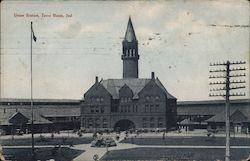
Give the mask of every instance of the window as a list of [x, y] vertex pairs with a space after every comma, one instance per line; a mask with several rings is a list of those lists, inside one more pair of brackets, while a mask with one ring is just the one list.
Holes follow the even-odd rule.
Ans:
[[123, 106], [121, 106], [121, 110], [119, 111], [123, 112]]
[[82, 117], [82, 126], [85, 127], [85, 118]]
[[159, 100], [160, 97], [157, 95], [155, 96], [155, 100]]
[[97, 118], [95, 121], [95, 127], [98, 128], [100, 127], [100, 119]]
[[94, 113], [94, 106], [90, 106], [90, 113]]
[[130, 105], [128, 105], [128, 112], [130, 112]]
[[142, 126], [143, 128], [147, 128], [147, 120], [148, 119], [144, 118], [142, 120]]
[[88, 128], [92, 128], [93, 126], [93, 121], [90, 117], [88, 120]]
[[101, 113], [104, 113], [104, 106], [101, 106]]
[[154, 118], [152, 116], [150, 119], [150, 128], [154, 128]]
[[159, 112], [160, 111], [159, 106], [160, 108], [159, 104], [156, 104], [155, 107], [155, 112]]
[[96, 107], [95, 110], [96, 108], [96, 113], [99, 113], [99, 107], [97, 105]]
[[145, 106], [145, 112], [148, 112], [148, 107], [150, 106], [146, 105]]
[[163, 120], [160, 116], [158, 119], [158, 128], [162, 128], [163, 126]]
[[138, 112], [138, 106], [136, 104], [136, 112]]
[[107, 119], [104, 118], [103, 121], [103, 128], [107, 128]]
[[154, 112], [154, 105], [150, 105], [150, 112]]

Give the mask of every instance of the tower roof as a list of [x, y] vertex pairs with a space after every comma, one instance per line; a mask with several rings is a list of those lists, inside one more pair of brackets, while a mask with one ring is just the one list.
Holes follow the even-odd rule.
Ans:
[[136, 37], [132, 23], [131, 18], [130, 16], [129, 18], [127, 28], [125, 35], [125, 40], [127, 40], [129, 42], [136, 41]]

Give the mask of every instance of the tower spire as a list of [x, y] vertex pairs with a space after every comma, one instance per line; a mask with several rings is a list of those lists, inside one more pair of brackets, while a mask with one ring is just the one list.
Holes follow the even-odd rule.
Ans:
[[138, 78], [138, 61], [139, 57], [138, 52], [138, 44], [134, 30], [131, 19], [131, 17], [129, 17], [127, 28], [124, 39], [122, 43], [123, 47], [123, 53], [122, 57], [123, 63], [123, 78]]
[[125, 35], [125, 40], [127, 40], [129, 42], [136, 41], [137, 40], [136, 37], [133, 26], [130, 15], [129, 18], [127, 28]]

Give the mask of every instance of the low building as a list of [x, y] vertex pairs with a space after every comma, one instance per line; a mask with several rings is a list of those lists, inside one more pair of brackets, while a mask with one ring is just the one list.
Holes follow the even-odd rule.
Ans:
[[[186, 101], [178, 102], [177, 105], [177, 120], [179, 127], [185, 129], [185, 130], [190, 129], [188, 130], [195, 129], [209, 129], [207, 130], [215, 129], [219, 129], [223, 130], [225, 127], [225, 101], [223, 100], [210, 100], [208, 101]], [[232, 120], [232, 124], [234, 124], [235, 128], [240, 127], [237, 129], [243, 129], [241, 130], [237, 130], [243, 132], [249, 131], [250, 105], [250, 99], [239, 99], [237, 100], [231, 100], [230, 104], [230, 108]]]
[[[248, 109], [235, 109], [230, 111], [230, 131], [234, 133], [249, 133], [250, 131], [250, 110]], [[225, 131], [225, 110], [222, 110], [224, 111], [214, 116], [207, 120], [205, 121], [209, 124], [208, 125], [207, 127], [210, 132], [210, 130]]]
[[[52, 99], [34, 99], [33, 114], [34, 132], [49, 132], [62, 130], [75, 129], [79, 129], [80, 125], [80, 100], [68, 100], [60, 99], [62, 100]], [[14, 134], [20, 131], [25, 133], [30, 132], [31, 128], [31, 105], [29, 99], [0, 99], [0, 128], [2, 134]]]

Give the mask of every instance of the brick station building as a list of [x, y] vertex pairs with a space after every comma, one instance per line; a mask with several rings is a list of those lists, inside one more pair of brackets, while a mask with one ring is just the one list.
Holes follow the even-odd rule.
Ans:
[[123, 79], [108, 79], [99, 81], [97, 76], [95, 82], [91, 88], [85, 93], [81, 105], [81, 128], [93, 130], [100, 129], [114, 129], [118, 130], [139, 129], [170, 129], [176, 127], [176, 117], [177, 113], [176, 98], [169, 93], [158, 78], [155, 78], [154, 72], [151, 73], [151, 78], [138, 78], [138, 62], [139, 58], [138, 47], [138, 43], [130, 17], [129, 19], [124, 39], [122, 43], [123, 51], [121, 58], [123, 62]]

